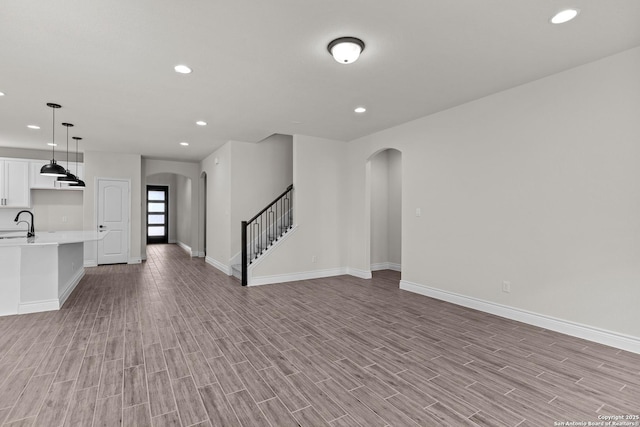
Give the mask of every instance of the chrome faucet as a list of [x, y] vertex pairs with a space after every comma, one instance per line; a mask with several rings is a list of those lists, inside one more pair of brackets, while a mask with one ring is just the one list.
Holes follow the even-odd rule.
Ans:
[[14, 221], [19, 224], [21, 222], [27, 222], [25, 221], [20, 221], [19, 223], [19, 218], [22, 213], [28, 213], [31, 217], [31, 222], [30, 227], [27, 233], [27, 237], [32, 237], [35, 235], [34, 228], [34, 217], [32, 212], [27, 210], [23, 210], [19, 212], [18, 213], [15, 218]]

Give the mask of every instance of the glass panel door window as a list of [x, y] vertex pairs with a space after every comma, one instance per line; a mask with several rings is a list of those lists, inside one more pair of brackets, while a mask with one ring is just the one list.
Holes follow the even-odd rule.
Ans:
[[147, 190], [147, 244], [160, 243], [168, 243], [168, 186], [154, 186], [148, 185]]

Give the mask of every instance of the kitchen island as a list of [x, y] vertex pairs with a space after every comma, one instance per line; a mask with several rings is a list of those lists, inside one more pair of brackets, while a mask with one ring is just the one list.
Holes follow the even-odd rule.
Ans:
[[36, 232], [34, 237], [26, 237], [24, 232], [0, 233], [0, 316], [55, 310], [59, 310], [84, 275], [84, 242], [100, 240], [107, 234], [90, 231], [63, 231], [59, 232]]

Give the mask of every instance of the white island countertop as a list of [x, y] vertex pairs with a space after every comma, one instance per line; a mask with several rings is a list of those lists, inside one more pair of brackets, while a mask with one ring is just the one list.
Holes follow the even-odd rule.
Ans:
[[35, 236], [27, 238], [26, 231], [22, 231], [0, 232], [0, 247], [30, 246], [49, 245], [57, 245], [102, 240], [109, 232], [105, 232], [88, 231], [65, 231], [43, 232], [36, 232]]

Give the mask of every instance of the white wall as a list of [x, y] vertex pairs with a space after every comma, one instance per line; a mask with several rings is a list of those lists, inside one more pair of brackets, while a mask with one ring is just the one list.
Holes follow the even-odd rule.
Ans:
[[230, 141], [202, 161], [202, 169], [207, 175], [207, 261], [230, 274], [230, 267], [238, 256], [241, 246], [241, 221], [248, 220], [284, 191], [293, 182], [292, 137], [284, 135], [274, 135], [258, 143], [248, 143], [237, 141]]
[[[346, 265], [346, 241], [343, 237], [346, 226], [346, 193], [345, 189], [347, 144], [344, 142], [298, 135], [294, 135], [293, 144], [294, 223], [297, 228], [275, 250], [259, 260], [253, 270], [253, 277], [274, 279], [275, 281], [290, 280], [293, 274], [302, 272], [318, 276], [340, 274]], [[316, 261], [311, 261], [314, 256]]]
[[230, 142], [232, 164], [231, 175], [231, 253], [232, 257], [241, 250], [241, 221], [250, 219], [282, 193], [293, 183], [293, 146], [292, 137], [287, 135], [274, 135], [258, 143], [250, 143], [234, 141]]
[[388, 149], [375, 155], [371, 160], [371, 221], [371, 265], [380, 264], [389, 262], [389, 236], [388, 232], [389, 218], [389, 162]]
[[[640, 324], [636, 302], [640, 301], [640, 167], [640, 119], [640, 47], [353, 141], [349, 145], [349, 267], [366, 269], [367, 255], [361, 242], [366, 240], [365, 161], [378, 150], [391, 147], [402, 151], [403, 183], [403, 213], [402, 258], [403, 280], [474, 298], [640, 338]], [[511, 281], [512, 293], [501, 291], [503, 280]], [[415, 217], [415, 208], [422, 208], [422, 217]]]
[[207, 174], [206, 220], [207, 224], [206, 228], [207, 250], [206, 261], [229, 273], [230, 247], [230, 235], [232, 231], [230, 218], [231, 168], [231, 155], [230, 142], [221, 147], [202, 161], [201, 167]]
[[[176, 219], [176, 235], [177, 241], [191, 247], [192, 241], [192, 220], [191, 216], [192, 198], [197, 196], [192, 195], [192, 180], [181, 175], [176, 175], [176, 202], [177, 206]], [[195, 222], [193, 227], [198, 227]], [[197, 240], [192, 242], [197, 244]]]
[[396, 150], [388, 150], [388, 175], [389, 179], [388, 186], [389, 191], [388, 198], [388, 262], [397, 266], [401, 266], [402, 218], [402, 156], [400, 152]]
[[[105, 152], [85, 151], [85, 186], [83, 201], [83, 224], [85, 230], [96, 230], [96, 214], [95, 210], [96, 204], [96, 178], [128, 179], [131, 183], [130, 189], [131, 193], [131, 215], [129, 263], [141, 262], [141, 243], [143, 212], [142, 204], [143, 200], [141, 196], [142, 190], [141, 155]], [[96, 246], [91, 244], [85, 244], [85, 261], [89, 263], [97, 259]]]
[[[36, 231], [52, 231], [83, 230], [83, 196], [84, 190], [31, 190], [31, 201]], [[22, 223], [21, 228], [26, 227]]]

